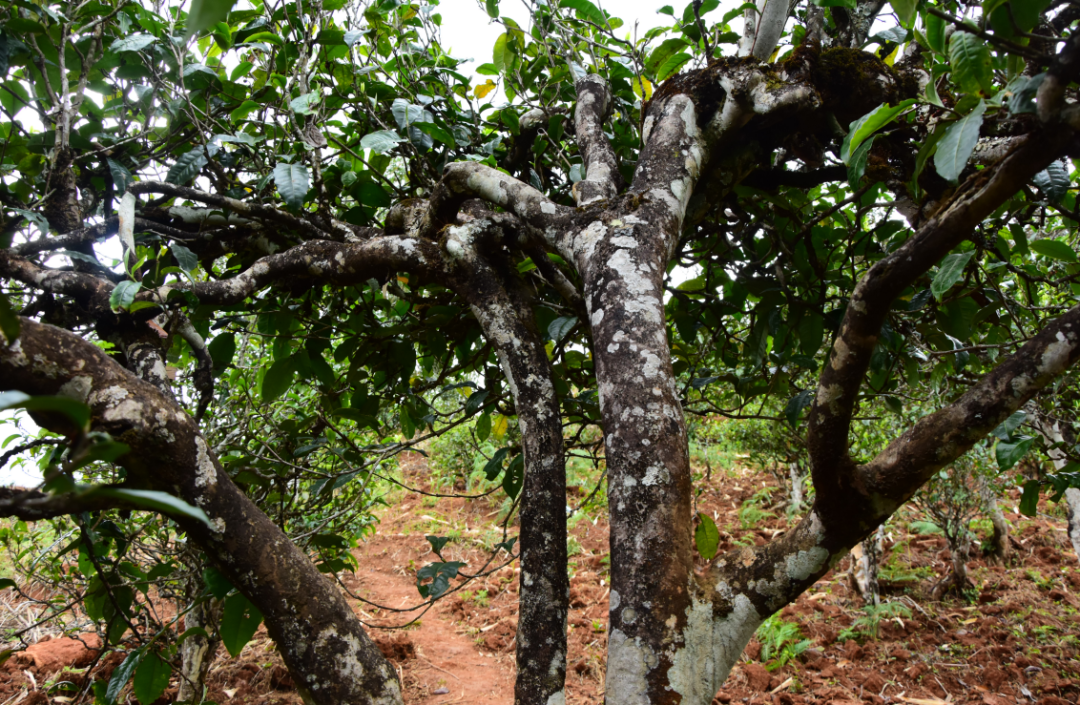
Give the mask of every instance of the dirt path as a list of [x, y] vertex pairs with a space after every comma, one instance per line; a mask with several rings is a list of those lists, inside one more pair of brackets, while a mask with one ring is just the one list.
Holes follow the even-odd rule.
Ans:
[[[513, 701], [514, 668], [510, 654], [483, 652], [453, 612], [448, 602], [440, 601], [413, 626], [400, 630], [373, 630], [373, 636], [397, 667], [406, 691], [405, 698], [410, 705], [449, 705], [453, 703], [468, 703], [478, 705], [510, 705]], [[421, 600], [415, 584], [401, 569], [413, 562], [421, 565], [430, 558], [430, 548], [422, 536], [395, 534], [378, 534], [363, 543], [355, 553], [361, 566], [347, 585], [356, 594], [372, 602], [396, 609], [416, 604]], [[395, 613], [360, 604], [360, 616], [373, 627], [401, 624], [416, 616], [417, 612]]]

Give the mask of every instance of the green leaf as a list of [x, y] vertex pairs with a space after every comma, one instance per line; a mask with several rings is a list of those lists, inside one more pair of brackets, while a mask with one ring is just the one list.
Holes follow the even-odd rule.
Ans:
[[814, 396], [814, 390], [808, 389], [798, 393], [791, 398], [786, 405], [784, 411], [784, 415], [792, 429], [796, 428], [803, 411], [812, 403]]
[[166, 663], [155, 651], [146, 655], [138, 666], [134, 678], [134, 690], [136, 697], [142, 705], [150, 705], [160, 697], [168, 686], [172, 670], [171, 664]]
[[547, 331], [548, 335], [552, 341], [559, 342], [571, 331], [578, 321], [577, 317], [571, 316], [555, 318], [549, 325]]
[[384, 208], [391, 206], [391, 200], [390, 196], [380, 184], [370, 181], [362, 181], [353, 191], [353, 195], [360, 204], [372, 208]]
[[233, 589], [231, 582], [217, 569], [213, 567], [206, 567], [203, 572], [203, 576], [204, 582], [209, 592], [217, 599], [224, 599]]
[[1050, 202], [1059, 202], [1063, 199], [1071, 185], [1068, 173], [1062, 161], [1056, 160], [1045, 169], [1034, 176], [1032, 180]]
[[226, 598], [221, 619], [220, 636], [230, 655], [234, 657], [238, 656], [243, 648], [252, 638], [264, 618], [262, 614], [243, 594], [237, 593]]
[[981, 100], [971, 113], [949, 125], [938, 144], [934, 159], [936, 169], [941, 177], [955, 184], [964, 169], [977, 142], [986, 109], [985, 101]]
[[588, 0], [560, 0], [559, 7], [573, 9], [579, 13], [583, 18], [592, 22], [598, 25], [602, 28], [606, 27], [604, 13], [595, 5]]
[[942, 261], [938, 271], [931, 282], [931, 291], [936, 300], [940, 302], [946, 292], [962, 279], [966, 265], [974, 255], [974, 252], [947, 255]]
[[822, 343], [824, 332], [824, 322], [823, 317], [815, 313], [809, 313], [803, 317], [798, 326], [800, 345], [800, 350], [804, 355], [813, 356], [819, 349]]
[[912, 183], [917, 185], [919, 177], [923, 171], [926, 163], [936, 152], [939, 143], [945, 134], [947, 127], [946, 125], [939, 124], [927, 138], [920, 148], [916, 158], [916, 163], [912, 178]]
[[918, 5], [918, 0], [890, 0], [890, 4], [897, 15], [902, 25], [909, 28], [911, 27], [915, 18]]
[[137, 506], [166, 514], [183, 516], [201, 521], [209, 527], [214, 528], [209, 518], [203, 510], [165, 492], [109, 487], [93, 486], [83, 496], [100, 496], [120, 500]]
[[666, 40], [655, 49], [653, 51], [646, 60], [645, 67], [647, 73], [654, 76], [658, 70], [668, 58], [688, 47], [688, 42], [682, 38], [672, 38]]
[[157, 41], [155, 37], [149, 34], [143, 33], [136, 33], [129, 36], [117, 39], [110, 45], [110, 51], [115, 53], [128, 52], [136, 52], [146, 48]]
[[105, 696], [105, 701], [107, 705], [114, 705], [123, 689], [127, 684], [142, 659], [144, 652], [143, 647], [130, 652], [122, 663], [114, 671], [109, 681]]
[[450, 537], [430, 535], [424, 536], [431, 546], [433, 551], [438, 557], [442, 558], [441, 553], [446, 544], [450, 541]]
[[382, 154], [391, 151], [399, 143], [405, 141], [405, 138], [393, 131], [389, 130], [381, 130], [365, 135], [361, 140], [361, 147], [364, 149], [369, 149], [377, 153]]
[[195, 34], [224, 21], [227, 17], [236, 0], [193, 0], [190, 11], [187, 16], [185, 41]]
[[88, 429], [91, 413], [90, 408], [80, 401], [68, 397], [58, 396], [31, 396], [19, 391], [0, 392], [0, 410], [22, 408], [32, 411], [49, 411], [58, 412], [66, 416], [80, 429]]
[[184, 271], [189, 273], [195, 270], [199, 265], [198, 257], [188, 248], [178, 243], [171, 243], [170, 248], [180, 268]]
[[1019, 506], [1020, 513], [1026, 516], [1032, 517], [1036, 516], [1039, 496], [1040, 484], [1038, 480], [1027, 480], [1023, 486], [1023, 492]]
[[0, 330], [9, 345], [19, 337], [21, 329], [21, 321], [17, 313], [13, 308], [6, 294], [0, 292]]
[[276, 400], [291, 387], [295, 370], [295, 360], [292, 356], [275, 361], [267, 371], [263, 379], [261, 394], [263, 403], [270, 403]]
[[497, 38], [493, 50], [493, 64], [500, 73], [505, 73], [512, 64], [513, 60], [513, 51], [509, 44], [509, 33], [504, 33]]
[[1066, 262], [1075, 263], [1079, 261], [1075, 250], [1063, 241], [1056, 239], [1042, 239], [1029, 242], [1029, 248], [1036, 253], [1052, 259]]
[[285, 45], [283, 39], [276, 33], [263, 31], [249, 36], [244, 39], [243, 44], [258, 43], [266, 43], [275, 45], [280, 47]]
[[894, 106], [883, 104], [851, 123], [841, 149], [841, 159], [846, 164], [850, 164], [852, 153], [868, 138], [883, 127], [891, 122], [905, 110], [916, 103], [916, 99], [907, 99]]
[[110, 295], [110, 306], [113, 311], [127, 310], [134, 301], [136, 296], [141, 289], [141, 282], [126, 280], [117, 284]]
[[244, 100], [241, 104], [230, 113], [230, 119], [234, 122], [239, 122], [247, 117], [251, 113], [260, 109], [262, 107], [257, 103], [250, 100]]
[[524, 454], [520, 453], [509, 463], [503, 477], [502, 488], [512, 500], [517, 498], [523, 484], [524, 464]]
[[1025, 419], [1027, 414], [1023, 410], [1015, 412], [1007, 419], [992, 431], [992, 435], [1003, 441], [1010, 441], [1013, 433]]
[[502, 471], [502, 465], [510, 449], [508, 448], [501, 448], [493, 454], [492, 458], [488, 460], [484, 467], [484, 472], [487, 480], [492, 482]]
[[699, 522], [695, 530], [694, 537], [696, 547], [698, 552], [704, 560], [709, 561], [716, 555], [719, 545], [720, 538], [718, 530], [714, 521], [707, 515], [703, 513], [698, 513]]
[[296, 113], [306, 115], [310, 114], [320, 101], [322, 96], [317, 92], [312, 92], [299, 96], [290, 102], [290, 108]]
[[235, 354], [236, 348], [236, 341], [235, 334], [231, 333], [224, 333], [218, 335], [208, 344], [207, 349], [211, 357], [214, 370], [219, 371], [225, 370], [231, 363]]
[[415, 436], [416, 426], [409, 413], [408, 406], [402, 405], [400, 409], [399, 416], [402, 432], [406, 439], [411, 439]]
[[1014, 442], [998, 441], [995, 450], [995, 455], [998, 466], [1001, 471], [1006, 471], [1012, 468], [1030, 449], [1035, 439], [1027, 438]]
[[479, 410], [490, 393], [488, 390], [477, 390], [471, 394], [467, 400], [464, 409], [465, 416], [471, 416]]
[[490, 414], [485, 413], [480, 416], [475, 425], [475, 431], [478, 442], [482, 443], [486, 441], [490, 435], [491, 429], [491, 419]]
[[[449, 562], [433, 563], [425, 566], [417, 571], [417, 588], [423, 598], [434, 599], [445, 593], [449, 588], [449, 580], [456, 577], [460, 569], [466, 563], [455, 561]], [[432, 579], [432, 583], [426, 584], [422, 581]]]
[[309, 186], [309, 176], [307, 168], [302, 165], [279, 162], [274, 169], [274, 179], [278, 190], [288, 206], [297, 211], [302, 208]]
[[993, 93], [991, 58], [989, 48], [983, 40], [969, 32], [958, 29], [952, 35], [949, 41], [949, 58], [953, 80], [960, 85], [964, 92], [976, 94], [981, 91]]
[[489, 17], [493, 18], [497, 18], [499, 15], [499, 5], [498, 7], [499, 0], [485, 0], [485, 9]]
[[197, 146], [178, 158], [176, 162], [169, 170], [166, 177], [166, 182], [178, 185], [183, 185], [189, 182], [197, 176], [199, 172], [208, 162], [204, 147]]
[[852, 10], [857, 9], [857, 0], [813, 0], [814, 4], [820, 7], [840, 7]]
[[413, 126], [417, 129], [442, 143], [453, 147], [457, 144], [453, 134], [433, 123], [416, 121]]
[[17, 587], [17, 582], [9, 578], [2, 578], [0, 581], [0, 590]]
[[868, 160], [869, 154], [877, 135], [873, 135], [857, 148], [851, 157], [848, 169], [848, 180], [853, 189], [858, 186], [864, 175]]
[[129, 185], [134, 181], [134, 177], [126, 167], [111, 158], [107, 158], [107, 164], [113, 180], [115, 192], [118, 194], [122, 194], [127, 191]]
[[689, 53], [681, 52], [668, 57], [661, 65], [657, 71], [656, 76], [657, 83], [663, 81], [673, 75], [677, 74], [684, 64], [685, 64], [692, 58]]

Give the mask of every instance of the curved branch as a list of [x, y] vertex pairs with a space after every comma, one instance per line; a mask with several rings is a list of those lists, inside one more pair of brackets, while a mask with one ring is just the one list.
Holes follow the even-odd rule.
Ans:
[[306, 220], [271, 207], [250, 203], [232, 198], [209, 193], [195, 189], [162, 182], [142, 181], [131, 184], [127, 192], [136, 195], [156, 193], [203, 203], [221, 208], [248, 217], [267, 222], [280, 224], [317, 239], [345, 240], [353, 234], [341, 223], [335, 223], [334, 232], [327, 232]]
[[555, 236], [545, 233], [551, 228], [558, 228], [573, 210], [557, 204], [545, 197], [541, 191], [498, 170], [476, 162], [456, 162], [446, 166], [442, 180], [435, 190], [417, 228], [417, 233], [420, 238], [433, 239], [442, 228], [454, 222], [463, 203], [470, 198], [478, 198], [507, 210], [541, 231], [552, 241]]
[[234, 483], [200, 434], [195, 421], [157, 389], [123, 369], [101, 349], [71, 333], [22, 318], [20, 337], [11, 345], [0, 345], [0, 390], [16, 389], [32, 395], [55, 395], [61, 393], [87, 403], [91, 410], [91, 427], [125, 442], [131, 450], [116, 461], [127, 470], [130, 483], [173, 494], [204, 511], [211, 522], [176, 516], [175, 521], [210, 558], [214, 565], [265, 615], [267, 627], [293, 677], [316, 705], [337, 705], [344, 702], [371, 705], [391, 705], [403, 702], [395, 672], [362, 628], [345, 597]]
[[873, 266], [855, 288], [831, 353], [829, 363], [822, 370], [809, 420], [808, 443], [814, 482], [819, 498], [843, 514], [840, 503], [856, 479], [848, 453], [848, 434], [858, 395], [883, 323], [893, 301], [907, 287], [971, 234], [977, 225], [1033, 176], [1061, 154], [1074, 137], [1070, 129], [1054, 129], [1027, 137], [1010, 155], [993, 167], [972, 175], [957, 191], [951, 201], [914, 234], [905, 244]]

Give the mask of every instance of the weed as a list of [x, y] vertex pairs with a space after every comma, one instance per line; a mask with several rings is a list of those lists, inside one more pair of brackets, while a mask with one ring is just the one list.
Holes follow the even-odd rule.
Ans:
[[882, 621], [904, 617], [911, 618], [911, 612], [909, 608], [900, 602], [886, 602], [878, 605], [868, 605], [862, 608], [864, 614], [854, 621], [851, 627], [842, 631], [838, 638], [839, 641], [864, 637], [874, 640], [878, 638], [879, 628]]
[[778, 615], [772, 615], [757, 630], [756, 635], [762, 646], [759, 659], [765, 664], [767, 670], [772, 671], [781, 668], [808, 648], [813, 642], [808, 639], [802, 639], [802, 634], [797, 624], [785, 621]]

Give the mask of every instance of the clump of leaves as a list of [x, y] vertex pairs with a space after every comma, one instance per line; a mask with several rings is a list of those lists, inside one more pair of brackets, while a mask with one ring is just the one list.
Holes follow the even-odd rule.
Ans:
[[864, 637], [873, 640], [878, 639], [880, 624], [884, 621], [901, 618], [911, 618], [911, 610], [901, 602], [886, 602], [876, 605], [868, 605], [862, 608], [864, 614], [855, 620], [850, 628], [843, 630], [837, 640], [842, 641]]
[[774, 615], [764, 621], [755, 634], [762, 646], [759, 658], [768, 671], [778, 670], [805, 651], [812, 644], [811, 640], [802, 638], [802, 633], [797, 624], [783, 620], [779, 615]]

